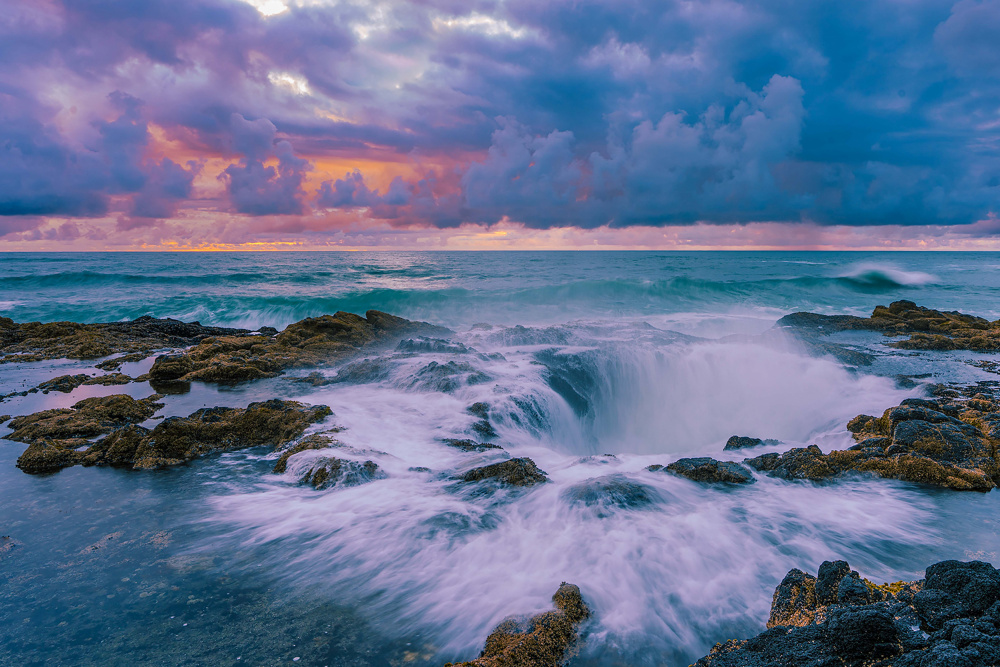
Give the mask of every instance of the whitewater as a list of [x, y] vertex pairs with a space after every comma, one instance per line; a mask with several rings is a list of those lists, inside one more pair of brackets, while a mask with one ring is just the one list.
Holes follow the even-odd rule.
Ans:
[[[258, 450], [225, 453], [174, 470], [145, 473], [77, 468], [33, 478], [13, 468], [21, 445], [2, 440], [0, 470], [1, 533], [15, 535], [34, 565], [0, 554], [0, 621], [4, 626], [0, 662], [81, 664], [69, 645], [86, 646], [92, 664], [115, 664], [124, 649], [161, 663], [273, 664], [298, 657], [299, 664], [427, 665], [475, 657], [491, 628], [508, 615], [543, 610], [562, 580], [578, 584], [595, 615], [574, 665], [687, 665], [717, 642], [762, 631], [776, 582], [792, 567], [814, 572], [823, 560], [844, 559], [872, 581], [918, 578], [925, 564], [948, 558], [1000, 561], [996, 494], [954, 494], [894, 481], [851, 478], [820, 484], [766, 478], [741, 488], [710, 487], [645, 469], [690, 455], [740, 461], [747, 453], [722, 449], [732, 434], [774, 439], [752, 455], [817, 443], [825, 452], [854, 444], [844, 425], [858, 413], [874, 414], [922, 392], [922, 383], [995, 381], [996, 374], [973, 363], [1000, 358], [971, 352], [917, 353], [891, 349], [876, 332], [843, 332], [837, 343], [875, 358], [870, 366], [854, 366], [813, 352], [772, 327], [781, 316], [796, 311], [862, 315], [897, 298], [994, 319], [1000, 317], [1000, 276], [994, 255], [973, 253], [388, 253], [84, 254], [0, 256], [0, 315], [19, 321], [115, 321], [149, 315], [223, 326], [282, 328], [306, 316], [376, 309], [450, 328], [451, 336], [414, 342], [321, 370], [328, 385], [302, 381], [312, 369], [246, 385], [194, 385], [188, 394], [169, 396], [159, 417], [277, 397], [330, 406], [335, 414], [315, 432], [336, 425], [346, 458], [375, 461], [385, 476], [367, 484], [318, 491], [296, 482], [320, 450], [297, 456], [284, 475], [270, 473], [276, 454]], [[513, 457], [530, 457], [551, 479], [537, 488], [485, 494], [454, 483], [455, 473], [504, 458], [500, 450], [464, 453], [444, 441], [482, 436], [474, 404], [489, 405], [491, 438]], [[0, 395], [89, 366], [84, 361], [0, 365]], [[0, 414], [68, 406], [86, 396], [127, 392], [138, 398], [154, 392], [145, 384], [7, 399]], [[111, 533], [122, 547], [86, 550]], [[122, 368], [133, 377], [149, 369], [152, 358]]]

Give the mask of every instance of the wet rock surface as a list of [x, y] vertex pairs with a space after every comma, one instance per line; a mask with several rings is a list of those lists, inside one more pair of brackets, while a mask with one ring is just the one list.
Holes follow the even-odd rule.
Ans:
[[29, 443], [44, 440], [60, 441], [91, 438], [105, 434], [126, 425], [139, 423], [151, 417], [164, 404], [156, 402], [162, 397], [155, 395], [139, 401], [123, 393], [109, 396], [88, 398], [77, 402], [72, 407], [46, 410], [13, 418], [8, 425], [13, 431], [5, 439]]
[[17, 323], [9, 318], [0, 317], [0, 363], [34, 361], [62, 358], [79, 359], [95, 359], [118, 353], [147, 353], [158, 349], [183, 347], [194, 344], [209, 336], [247, 336], [251, 334], [248, 330], [203, 326], [196, 322], [187, 323], [171, 319], [159, 319], [146, 316], [127, 322], [84, 324], [71, 322], [29, 323]]
[[646, 470], [655, 471], [664, 470], [697, 482], [743, 484], [751, 483], [755, 481], [751, 472], [745, 466], [729, 461], [720, 461], [707, 457], [697, 457], [695, 458], [682, 458], [666, 466], [656, 465], [649, 466]]
[[491, 481], [503, 485], [521, 487], [528, 487], [548, 481], [546, 476], [530, 458], [513, 458], [505, 461], [471, 469], [459, 478], [465, 482], [476, 482]]
[[318, 367], [340, 362], [367, 348], [392, 344], [400, 338], [417, 334], [444, 335], [448, 330], [427, 323], [410, 321], [371, 309], [364, 317], [344, 312], [300, 320], [276, 335], [223, 335], [206, 338], [194, 347], [179, 354], [164, 355], [156, 360], [149, 373], [151, 381], [176, 381], [239, 382], [274, 377], [291, 368]]
[[888, 306], [876, 306], [870, 318], [842, 315], [832, 316], [803, 312], [787, 315], [777, 322], [776, 327], [789, 329], [809, 335], [824, 335], [846, 330], [864, 330], [879, 331], [888, 336], [910, 336], [905, 339], [888, 343], [893, 347], [912, 350], [969, 350], [985, 352], [1000, 352], [1000, 320], [992, 322], [982, 318], [953, 311], [939, 311], [919, 306], [910, 301], [901, 300], [892, 303]]
[[[306, 428], [332, 414], [327, 406], [309, 406], [292, 401], [275, 400], [253, 403], [246, 408], [203, 408], [186, 417], [169, 417], [150, 429], [137, 425], [150, 417], [162, 404], [154, 402], [159, 396], [136, 400], [125, 394], [81, 400], [70, 409], [49, 410], [17, 418], [11, 422], [14, 431], [6, 438], [30, 443], [16, 464], [27, 473], [43, 473], [74, 465], [106, 465], [136, 469], [146, 469], [180, 464], [209, 453], [263, 445], [281, 446], [302, 435]], [[94, 443], [86, 438], [108, 433]]]
[[371, 460], [357, 461], [335, 457], [321, 457], [311, 461], [310, 466], [299, 482], [311, 485], [314, 489], [321, 490], [336, 486], [355, 486], [378, 479], [386, 477], [377, 464]]
[[996, 438], [1000, 433], [1000, 405], [993, 395], [976, 390], [968, 398], [953, 390], [947, 396], [925, 399], [911, 398], [884, 411], [882, 416], [858, 415], [846, 425], [857, 444], [847, 450], [824, 453], [815, 445], [803, 448], [794, 448], [784, 453], [771, 453], [744, 460], [747, 465], [770, 476], [791, 480], [796, 479], [821, 480], [852, 472], [871, 474], [886, 478], [932, 485], [957, 490], [989, 491], [1000, 482], [1000, 467], [998, 463]]
[[577, 586], [563, 582], [552, 599], [556, 609], [530, 617], [512, 617], [504, 620], [491, 632], [478, 659], [460, 663], [447, 663], [446, 667], [555, 667], [563, 664], [572, 657], [580, 636], [580, 628], [590, 615], [590, 611], [583, 599], [580, 590]]
[[897, 667], [983, 667], [1000, 664], [1000, 573], [987, 562], [944, 561], [927, 567], [924, 580], [877, 585], [863, 578], [844, 561], [823, 562], [816, 577], [796, 569], [789, 572], [775, 590], [767, 631], [749, 640], [731, 640], [716, 645], [709, 654], [695, 664], [699, 667], [772, 667], [797, 665], [827, 665]]
[[605, 516], [604, 509], [639, 509], [653, 505], [655, 501], [655, 491], [650, 487], [635, 482], [622, 475], [614, 474], [596, 478], [592, 478], [569, 487], [562, 493], [562, 497], [572, 503], [598, 509], [598, 516]]

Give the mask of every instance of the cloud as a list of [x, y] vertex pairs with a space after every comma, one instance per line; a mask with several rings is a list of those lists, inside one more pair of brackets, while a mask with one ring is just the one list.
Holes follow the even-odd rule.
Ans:
[[[297, 157], [288, 141], [275, 142], [276, 130], [274, 124], [264, 117], [250, 122], [238, 113], [231, 116], [233, 148], [244, 156], [240, 163], [228, 166], [219, 177], [227, 183], [230, 200], [236, 212], [254, 215], [297, 214], [304, 212], [302, 182], [306, 171], [312, 169], [308, 161]], [[264, 166], [264, 161], [272, 157], [277, 158], [277, 166]]]
[[289, 3], [286, 11], [266, 15], [248, 3], [225, 0], [152, 0], [126, 3], [14, 0], [0, 20], [0, 215], [118, 218], [122, 235], [157, 220], [198, 219], [205, 235], [224, 235], [255, 217], [248, 233], [342, 225], [346, 215], [356, 224], [452, 228], [464, 223], [523, 223], [530, 228], [808, 221], [820, 225], [968, 225], [996, 213], [1000, 196], [1000, 57], [993, 43], [1000, 24], [1000, 0], [812, 3], [723, 0], [619, 0], [401, 1], [388, 10], [366, 0]]

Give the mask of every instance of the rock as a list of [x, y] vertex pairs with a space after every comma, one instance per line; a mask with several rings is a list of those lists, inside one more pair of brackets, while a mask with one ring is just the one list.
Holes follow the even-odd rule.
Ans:
[[11, 415], [0, 415], [0, 425], [1, 425], [8, 421], [12, 418]]
[[409, 388], [446, 393], [450, 393], [464, 386], [480, 384], [493, 380], [490, 376], [478, 370], [466, 361], [458, 362], [453, 360], [442, 364], [432, 361], [418, 371], [414, 376]]
[[459, 478], [465, 482], [477, 482], [487, 480], [491, 480], [504, 485], [523, 487], [533, 486], [548, 481], [544, 471], [539, 470], [535, 463], [530, 458], [515, 458], [470, 470]]
[[468, 354], [474, 351], [461, 343], [440, 339], [422, 337], [415, 339], [406, 339], [399, 341], [395, 351], [405, 354], [430, 353]]
[[29, 443], [44, 440], [62, 440], [94, 437], [108, 433], [117, 428], [149, 419], [163, 404], [156, 402], [161, 397], [155, 394], [149, 398], [137, 400], [123, 393], [109, 396], [87, 398], [76, 403], [70, 408], [52, 409], [14, 418], [8, 425], [14, 431], [6, 439]]
[[766, 443], [763, 440], [758, 438], [743, 436], [737, 436], [735, 435], [730, 437], [724, 447], [724, 451], [748, 448], [760, 446]]
[[[165, 419], [150, 430], [135, 424], [148, 418], [161, 405], [152, 402], [156, 396], [136, 402], [128, 396], [119, 396], [85, 399], [74, 406], [73, 410], [53, 410], [28, 416], [14, 433], [20, 441], [32, 443], [19, 460], [17, 466], [26, 472], [42, 472], [77, 464], [114, 466], [135, 469], [146, 469], [180, 464], [209, 453], [263, 445], [280, 446], [299, 437], [310, 424], [320, 421], [332, 413], [327, 406], [309, 406], [291, 401], [274, 400], [249, 404], [247, 408], [207, 408], [199, 410], [186, 417], [172, 417]], [[93, 443], [81, 439], [109, 431], [109, 435]], [[83, 446], [90, 446], [84, 451], [74, 451]]]
[[197, 323], [186, 323], [171, 319], [160, 319], [144, 316], [132, 321], [91, 324], [64, 322], [40, 323], [16, 323], [9, 318], [0, 317], [0, 363], [15, 361], [25, 362], [59, 358], [94, 359], [118, 353], [137, 354], [151, 352], [156, 349], [185, 347], [210, 336], [249, 336], [251, 331], [202, 326]]
[[460, 663], [447, 663], [445, 667], [558, 667], [572, 656], [579, 637], [580, 626], [591, 614], [577, 586], [563, 582], [552, 599], [556, 609], [527, 618], [521, 617], [508, 618], [499, 624], [488, 637], [480, 657], [472, 661]]
[[329, 488], [335, 486], [353, 486], [386, 477], [377, 464], [370, 460], [361, 462], [333, 457], [321, 457], [311, 461], [310, 466], [300, 481], [309, 484], [314, 488], [318, 490]]
[[570, 503], [596, 508], [598, 517], [604, 517], [606, 509], [640, 509], [652, 505], [655, 501], [655, 491], [649, 487], [630, 480], [623, 475], [614, 474], [590, 479], [573, 485], [564, 490], [561, 496]]
[[291, 325], [275, 336], [218, 336], [203, 339], [199, 344], [181, 354], [158, 358], [150, 372], [151, 378], [211, 382], [239, 382], [277, 376], [287, 369], [322, 366], [341, 362], [366, 348], [391, 344], [407, 335], [452, 333], [445, 329], [421, 322], [413, 322], [371, 309], [364, 317], [344, 312], [301, 320]]
[[42, 382], [36, 388], [44, 393], [51, 391], [56, 391], [64, 393], [68, 393], [92, 378], [85, 374], [77, 374], [75, 375], [66, 375], [58, 377]]
[[770, 476], [790, 480], [800, 479], [817, 480], [825, 479], [841, 472], [829, 464], [819, 447], [812, 445], [805, 448], [794, 448], [782, 454], [772, 453], [744, 460], [746, 464], [757, 471], [765, 472]]
[[476, 402], [467, 408], [468, 413], [480, 419], [472, 425], [472, 430], [485, 439], [495, 438], [498, 434], [489, 420], [489, 404], [482, 402]]
[[1000, 351], [1000, 321], [991, 322], [981, 318], [953, 311], [939, 311], [919, 306], [910, 301], [896, 301], [887, 306], [876, 306], [870, 318], [862, 318], [851, 316], [829, 316], [810, 313], [794, 313], [781, 318], [774, 326], [812, 335], [823, 335], [845, 330], [869, 330], [882, 332], [888, 336], [910, 335], [907, 339], [890, 343], [893, 347], [915, 350], [970, 350], [984, 352]]
[[481, 452], [489, 450], [503, 450], [501, 446], [490, 443], [482, 443], [467, 439], [443, 439], [442, 442], [447, 445], [461, 450], [467, 452]]
[[[695, 458], [682, 458], [666, 466], [666, 470], [694, 481], [708, 483], [723, 483], [742, 484], [753, 483], [755, 480], [751, 472], [746, 468], [738, 463], [727, 461], [718, 461], [709, 457], [699, 457]], [[663, 466], [650, 466], [647, 470], [659, 470]]]
[[845, 561], [824, 562], [817, 578], [795, 569], [788, 573], [775, 592], [767, 631], [749, 640], [732, 640], [715, 645], [710, 654], [695, 663], [700, 667], [823, 665], [878, 665], [902, 667], [951, 666], [986, 667], [1000, 662], [1000, 574], [989, 563], [946, 561], [927, 567], [924, 581], [876, 585], [860, 577]]
[[768, 475], [788, 479], [822, 480], [851, 472], [872, 474], [882, 477], [939, 486], [956, 490], [990, 491], [1000, 480], [1000, 464], [997, 460], [993, 429], [1000, 428], [1000, 416], [995, 402], [981, 398], [971, 398], [964, 401], [951, 398], [933, 400], [913, 398], [886, 410], [881, 417], [858, 415], [846, 427], [858, 444], [844, 451], [835, 451], [825, 454], [815, 446], [793, 449], [781, 454], [772, 453], [745, 460], [747, 465]]
[[303, 451], [329, 448], [337, 442], [334, 438], [318, 434], [309, 436], [290, 448], [284, 451], [277, 461], [272, 471], [274, 474], [282, 474], [286, 472], [288, 461], [290, 457]]
[[31, 444], [21, 455], [15, 465], [27, 474], [39, 474], [55, 472], [63, 468], [75, 465], [82, 461], [83, 454], [75, 449], [71, 444], [82, 445], [87, 444], [87, 440], [80, 440], [75, 443], [70, 444], [65, 441], [58, 442], [42, 439]]

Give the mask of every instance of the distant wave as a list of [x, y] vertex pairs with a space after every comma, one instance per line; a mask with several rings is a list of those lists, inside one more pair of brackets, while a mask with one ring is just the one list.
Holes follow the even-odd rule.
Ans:
[[840, 274], [838, 278], [865, 288], [881, 288], [916, 287], [936, 283], [939, 279], [935, 276], [927, 273], [915, 271], [906, 271], [887, 265], [867, 263], [853, 266], [847, 272]]

